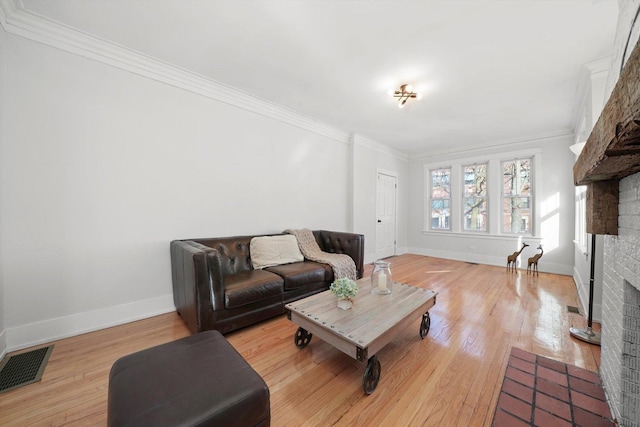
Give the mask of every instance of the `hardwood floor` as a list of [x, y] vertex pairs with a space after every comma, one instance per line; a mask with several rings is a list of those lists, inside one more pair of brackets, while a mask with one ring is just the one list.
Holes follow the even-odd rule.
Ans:
[[[511, 346], [594, 371], [600, 367], [600, 348], [571, 338], [568, 331], [571, 326], [585, 328], [586, 320], [581, 316], [567, 312], [567, 305], [580, 306], [572, 277], [543, 273], [534, 277], [523, 271], [508, 273], [503, 268], [414, 255], [391, 257], [394, 280], [438, 291], [437, 304], [430, 310], [431, 326], [428, 336], [422, 341], [419, 336], [420, 319], [377, 354], [383, 369], [378, 387], [370, 397], [364, 394], [361, 383], [364, 366], [315, 337], [306, 349], [298, 350], [292, 341], [296, 326], [282, 316], [227, 335], [229, 341], [265, 380], [270, 389], [272, 425], [369, 425], [490, 426]], [[189, 335], [189, 331], [177, 314], [172, 313], [57, 341], [41, 381], [0, 395], [0, 426], [53, 425], [106, 425], [108, 371], [118, 358], [130, 353]]]

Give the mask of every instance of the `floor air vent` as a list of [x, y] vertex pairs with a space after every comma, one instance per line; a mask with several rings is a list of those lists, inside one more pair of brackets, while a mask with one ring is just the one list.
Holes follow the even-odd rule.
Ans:
[[40, 380], [44, 371], [45, 367], [53, 348], [53, 345], [46, 347], [15, 355], [7, 357], [4, 361], [0, 363], [0, 393], [2, 393]]
[[567, 309], [567, 311], [570, 313], [580, 314], [579, 308], [574, 306], [569, 306], [568, 304]]

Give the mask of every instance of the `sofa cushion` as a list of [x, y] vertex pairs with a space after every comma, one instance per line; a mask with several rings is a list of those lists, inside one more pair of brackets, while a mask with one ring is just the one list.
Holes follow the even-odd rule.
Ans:
[[262, 269], [266, 267], [304, 261], [304, 258], [300, 251], [297, 239], [292, 235], [279, 235], [277, 236], [263, 236], [251, 238], [250, 247], [251, 261], [254, 269]]
[[331, 284], [334, 280], [334, 273], [332, 268], [329, 264], [317, 263], [324, 269], [325, 273], [325, 281]]
[[306, 261], [297, 263], [276, 266], [267, 268], [268, 271], [276, 274], [284, 279], [284, 290], [290, 290], [306, 286], [311, 284], [325, 282], [325, 277], [326, 273], [323, 265], [315, 262]]
[[282, 295], [283, 291], [283, 279], [278, 275], [262, 270], [250, 270], [225, 277], [225, 308], [230, 309], [264, 300], [275, 296]]

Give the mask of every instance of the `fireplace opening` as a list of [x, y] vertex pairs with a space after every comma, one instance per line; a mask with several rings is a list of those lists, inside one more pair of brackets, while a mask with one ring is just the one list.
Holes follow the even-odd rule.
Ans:
[[623, 326], [622, 365], [621, 377], [622, 391], [621, 425], [626, 425], [633, 426], [640, 425], [640, 291], [625, 280], [624, 285]]

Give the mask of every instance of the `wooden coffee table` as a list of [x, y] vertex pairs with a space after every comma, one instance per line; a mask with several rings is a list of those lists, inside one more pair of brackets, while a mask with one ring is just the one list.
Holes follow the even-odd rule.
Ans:
[[430, 318], [428, 310], [436, 304], [436, 292], [399, 283], [393, 283], [391, 295], [372, 294], [370, 278], [357, 280], [360, 290], [354, 299], [353, 307], [347, 311], [337, 307], [337, 299], [329, 290], [285, 305], [288, 319], [299, 326], [294, 337], [295, 345], [301, 349], [307, 346], [314, 334], [320, 338], [358, 361], [367, 362], [362, 381], [364, 391], [370, 395], [377, 386], [380, 377], [381, 367], [375, 354], [418, 317], [422, 315], [419, 332], [421, 339], [426, 336], [430, 327]]

